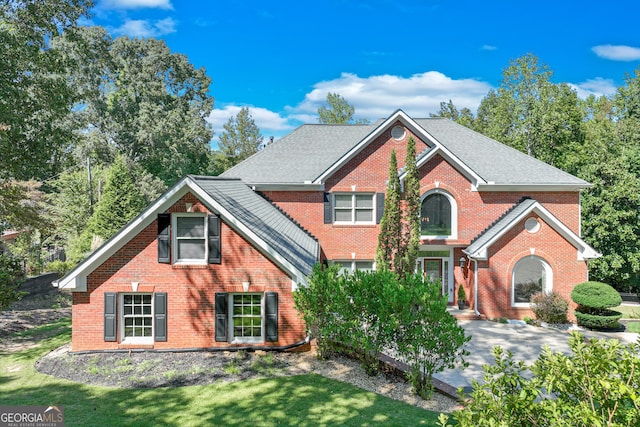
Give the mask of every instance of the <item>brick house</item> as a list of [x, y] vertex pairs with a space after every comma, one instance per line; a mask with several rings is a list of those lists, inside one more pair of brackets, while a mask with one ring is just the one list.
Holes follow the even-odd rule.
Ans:
[[292, 293], [318, 261], [339, 264], [347, 271], [376, 269], [374, 260], [392, 149], [396, 151], [402, 183], [408, 138], [415, 138], [420, 179], [422, 239], [416, 269], [426, 277], [439, 281], [451, 304], [455, 302], [457, 286], [464, 286], [471, 309], [482, 316], [520, 318], [532, 315], [528, 297], [537, 290], [556, 291], [568, 299], [573, 285], [587, 280], [587, 260], [600, 256], [580, 238], [580, 191], [590, 184], [444, 118], [413, 119], [399, 109], [387, 118], [367, 125], [304, 125], [218, 177], [185, 177], [57, 284], [73, 291], [73, 350], [140, 348], [221, 348], [243, 346], [282, 348], [295, 345], [305, 339], [305, 328], [292, 306]]

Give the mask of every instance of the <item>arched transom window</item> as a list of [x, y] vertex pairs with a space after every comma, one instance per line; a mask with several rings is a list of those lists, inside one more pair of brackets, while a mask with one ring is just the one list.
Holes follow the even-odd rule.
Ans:
[[549, 292], [552, 288], [552, 272], [550, 266], [541, 258], [534, 256], [528, 256], [518, 261], [513, 270], [512, 293], [512, 305], [517, 306], [528, 306], [532, 295], [539, 292]]
[[434, 236], [446, 238], [452, 238], [457, 234], [456, 213], [456, 209], [455, 200], [449, 194], [442, 192], [434, 192], [425, 196], [422, 202], [420, 218], [421, 226], [421, 235], [426, 236]]

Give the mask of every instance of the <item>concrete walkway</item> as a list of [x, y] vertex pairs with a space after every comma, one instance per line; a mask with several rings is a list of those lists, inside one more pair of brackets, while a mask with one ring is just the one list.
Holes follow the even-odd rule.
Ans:
[[[458, 320], [459, 323], [472, 338], [465, 347], [471, 353], [465, 359], [470, 365], [463, 370], [459, 369], [447, 370], [434, 376], [435, 378], [456, 389], [461, 387], [468, 391], [472, 390], [471, 383], [472, 379], [482, 380], [483, 372], [482, 366], [486, 364], [493, 364], [494, 360], [491, 351], [495, 346], [500, 346], [506, 351], [511, 351], [516, 361], [521, 360], [529, 365], [534, 363], [545, 345], [549, 346], [552, 351], [570, 353], [570, 349], [568, 344], [569, 332], [555, 329], [531, 326], [523, 323], [513, 324], [505, 324], [483, 320]], [[639, 334], [622, 332], [614, 333], [605, 333], [580, 330], [580, 332], [589, 337], [610, 339], [614, 337], [623, 343], [636, 342]]]

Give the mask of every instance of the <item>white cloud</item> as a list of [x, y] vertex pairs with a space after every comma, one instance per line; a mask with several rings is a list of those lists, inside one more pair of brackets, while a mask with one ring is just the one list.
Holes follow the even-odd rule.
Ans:
[[606, 59], [618, 61], [631, 61], [640, 60], [640, 48], [622, 45], [601, 45], [595, 46], [591, 49], [598, 56]]
[[481, 47], [481, 50], [492, 51], [498, 50], [497, 49], [497, 47], [492, 45], [488, 45], [486, 44]]
[[572, 88], [576, 90], [577, 94], [580, 98], [585, 99], [590, 95], [595, 95], [596, 97], [613, 95], [617, 91], [617, 87], [615, 83], [612, 79], [606, 79], [598, 77], [599, 78], [592, 79], [576, 84], [568, 83]]
[[371, 121], [386, 117], [399, 107], [412, 117], [429, 117], [429, 113], [436, 113], [440, 107], [440, 102], [447, 102], [451, 100], [458, 109], [466, 107], [475, 112], [480, 102], [492, 88], [488, 83], [472, 79], [453, 79], [437, 71], [429, 71], [409, 77], [390, 75], [381, 75], [362, 78], [352, 73], [343, 73], [338, 79], [320, 82], [314, 85], [314, 89], [306, 95], [304, 100], [295, 107], [288, 107], [292, 117], [306, 123], [317, 123], [317, 111], [320, 106], [325, 105], [327, 93], [331, 92], [339, 94], [355, 107], [356, 118], [366, 118]]
[[100, 6], [106, 9], [129, 9], [152, 8], [157, 8], [161, 9], [172, 10], [173, 8], [170, 0], [103, 0]]
[[136, 38], [157, 37], [175, 32], [176, 23], [171, 17], [153, 22], [146, 20], [131, 20], [127, 19], [120, 27], [114, 28], [111, 30], [114, 35], [125, 35]]
[[[298, 123], [291, 124], [287, 118], [277, 113], [261, 107], [253, 107], [249, 106], [249, 113], [262, 134], [267, 141], [271, 135], [277, 139], [292, 130]], [[212, 140], [214, 146], [218, 145], [219, 137], [224, 130], [223, 126], [232, 116], [236, 116], [243, 107], [234, 105], [229, 105], [221, 109], [213, 109], [206, 120], [211, 126], [214, 131], [214, 136]]]

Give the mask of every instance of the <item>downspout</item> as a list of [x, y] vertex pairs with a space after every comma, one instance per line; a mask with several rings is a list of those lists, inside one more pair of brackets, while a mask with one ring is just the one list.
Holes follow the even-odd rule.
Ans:
[[478, 263], [477, 259], [471, 259], [474, 263], [474, 310], [475, 314], [479, 317], [483, 317], [482, 316], [478, 309]]

